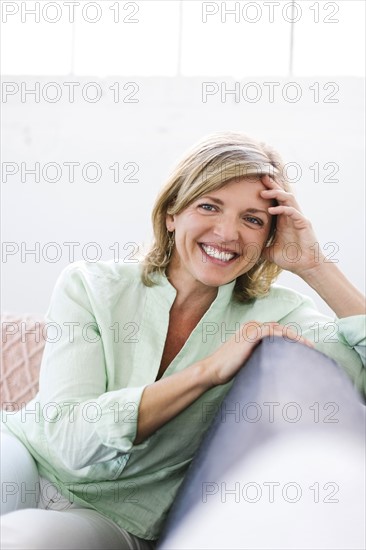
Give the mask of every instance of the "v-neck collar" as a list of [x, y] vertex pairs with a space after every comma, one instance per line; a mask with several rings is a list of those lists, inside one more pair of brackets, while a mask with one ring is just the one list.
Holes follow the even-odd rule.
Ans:
[[[170, 310], [178, 293], [165, 275], [154, 274], [153, 280], [156, 284], [150, 287], [146, 287], [143, 312], [139, 329], [140, 338], [135, 350], [133, 360], [134, 364], [129, 385], [134, 387], [149, 384], [154, 382], [158, 373], [168, 331]], [[236, 281], [235, 280], [219, 287], [216, 297], [191, 333], [185, 344], [167, 368], [162, 378], [187, 366], [182, 359], [191, 348], [199, 349], [202, 338], [201, 329], [202, 323], [210, 319], [221, 319], [222, 313], [229, 304]]]

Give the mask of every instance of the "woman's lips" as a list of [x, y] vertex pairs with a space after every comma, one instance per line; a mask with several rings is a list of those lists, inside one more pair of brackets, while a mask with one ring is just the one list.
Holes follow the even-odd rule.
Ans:
[[199, 246], [203, 254], [203, 262], [209, 261], [218, 265], [224, 266], [229, 265], [236, 261], [239, 256], [236, 252], [223, 249], [204, 243], [198, 243]]

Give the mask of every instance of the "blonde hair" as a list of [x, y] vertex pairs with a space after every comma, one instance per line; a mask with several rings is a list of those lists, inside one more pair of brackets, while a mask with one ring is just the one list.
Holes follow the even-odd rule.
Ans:
[[[143, 260], [142, 281], [147, 286], [155, 285], [154, 274], [164, 274], [170, 260], [170, 236], [166, 227], [166, 214], [177, 215], [199, 197], [224, 186], [229, 180], [238, 179], [248, 176], [258, 176], [268, 174], [286, 190], [290, 190], [289, 184], [284, 175], [284, 165], [281, 157], [272, 147], [263, 142], [258, 141], [240, 132], [216, 132], [205, 137], [193, 145], [178, 163], [157, 197], [152, 213], [154, 240], [150, 249]], [[263, 296], [268, 293], [270, 286], [282, 271], [275, 263], [260, 258], [250, 270], [237, 278], [234, 290], [235, 297], [242, 302]], [[272, 242], [275, 234], [276, 220], [274, 216], [267, 245]]]

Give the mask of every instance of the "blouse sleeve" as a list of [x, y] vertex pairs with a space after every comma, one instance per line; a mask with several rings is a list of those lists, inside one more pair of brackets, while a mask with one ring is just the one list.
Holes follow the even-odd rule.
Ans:
[[[137, 433], [138, 409], [145, 386], [122, 388], [116, 391], [107, 391], [108, 383], [108, 371], [103, 346], [103, 340], [92, 309], [87, 289], [77, 269], [72, 264], [63, 270], [56, 283], [46, 315], [47, 337], [41, 365], [39, 397], [43, 413], [44, 431], [47, 443], [66, 466], [72, 469], [80, 469], [89, 465], [110, 460], [122, 454], [146, 447], [149, 443], [149, 437], [139, 445], [132, 445]], [[73, 325], [74, 330], [65, 330]]]
[[319, 312], [310, 298], [304, 297], [303, 302], [294, 310], [279, 321], [282, 325], [287, 325], [307, 339], [315, 343], [315, 348], [332, 358], [345, 370], [364, 399], [366, 398], [366, 315], [357, 315], [339, 319], [336, 317], [332, 318]]

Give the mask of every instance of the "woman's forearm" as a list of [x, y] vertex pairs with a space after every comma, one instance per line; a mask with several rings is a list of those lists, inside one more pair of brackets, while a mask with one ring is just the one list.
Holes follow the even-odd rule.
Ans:
[[350, 282], [334, 263], [330, 262], [320, 263], [317, 268], [310, 271], [301, 277], [311, 286], [336, 314], [338, 318], [341, 318], [356, 315], [365, 314], [366, 310], [365, 303], [365, 298], [361, 292], [353, 286]]
[[137, 445], [178, 414], [185, 409], [197, 399], [206, 391], [213, 386], [202, 361], [195, 363], [181, 371], [158, 381], [146, 387], [142, 395], [139, 407], [137, 433], [133, 444]]

